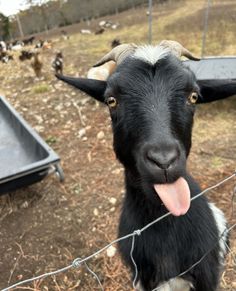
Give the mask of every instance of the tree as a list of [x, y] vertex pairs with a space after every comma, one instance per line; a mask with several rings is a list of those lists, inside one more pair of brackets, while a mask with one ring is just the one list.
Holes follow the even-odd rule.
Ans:
[[10, 37], [10, 22], [8, 17], [1, 13], [0, 14], [0, 34], [2, 35], [2, 39], [4, 40], [8, 40]]

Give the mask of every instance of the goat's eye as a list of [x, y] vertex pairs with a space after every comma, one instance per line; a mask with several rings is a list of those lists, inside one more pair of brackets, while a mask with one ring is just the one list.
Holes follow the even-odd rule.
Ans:
[[197, 102], [198, 98], [198, 93], [197, 92], [193, 92], [189, 95], [188, 100], [188, 102], [191, 104], [195, 104]]
[[110, 108], [115, 108], [117, 106], [117, 102], [116, 98], [112, 97], [109, 97], [107, 100], [107, 104], [109, 107]]

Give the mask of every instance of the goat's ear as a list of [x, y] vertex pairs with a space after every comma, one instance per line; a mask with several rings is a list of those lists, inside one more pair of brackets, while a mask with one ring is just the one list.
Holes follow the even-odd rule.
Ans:
[[58, 74], [54, 75], [60, 80], [61, 80], [73, 86], [89, 95], [97, 100], [101, 102], [104, 102], [104, 94], [106, 89], [107, 83], [106, 81], [102, 81], [98, 80], [83, 78], [77, 78], [65, 76]]
[[217, 79], [215, 80], [198, 80], [197, 82], [200, 88], [200, 95], [202, 95], [198, 99], [197, 103], [206, 103], [222, 99], [224, 99], [231, 96], [236, 95], [236, 80], [223, 80]]

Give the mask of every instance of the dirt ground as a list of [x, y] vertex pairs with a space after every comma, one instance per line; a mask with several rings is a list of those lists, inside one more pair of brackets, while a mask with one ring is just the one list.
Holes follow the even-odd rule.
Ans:
[[[83, 24], [68, 28], [70, 40], [62, 40], [56, 32], [45, 36], [53, 40], [53, 49], [40, 52], [44, 61], [43, 78], [36, 80], [28, 62], [20, 63], [16, 53], [14, 61], [8, 64], [0, 64], [0, 90], [29, 123], [59, 155], [65, 175], [65, 183], [60, 183], [56, 176], [50, 175], [41, 182], [0, 197], [0, 289], [4, 288], [16, 282], [70, 265], [75, 257], [85, 257], [95, 252], [117, 237], [117, 226], [124, 193], [123, 186], [123, 168], [116, 160], [112, 147], [112, 137], [108, 110], [102, 105], [98, 105], [87, 96], [56, 80], [50, 67], [56, 50], [61, 49], [64, 55], [65, 74], [84, 76], [88, 68], [105, 52], [109, 49], [110, 41], [117, 36], [122, 41], [145, 42], [147, 34], [145, 8], [125, 12], [109, 18], [114, 21], [118, 21], [122, 24], [117, 31], [107, 31], [101, 36], [89, 35], [85, 36], [78, 33]], [[198, 106], [193, 134], [193, 146], [188, 166], [190, 171], [203, 188], [211, 186], [235, 172], [236, 150], [236, 98], [232, 97], [224, 101]], [[184, 31], [191, 30], [191, 25], [195, 27], [204, 8], [204, 1], [188, 1], [186, 5], [165, 5], [153, 10], [159, 29], [154, 35], [154, 39], [173, 38], [184, 41], [186, 46], [196, 53], [200, 52], [201, 25], [193, 32], [197, 42], [193, 42], [191, 36], [184, 39]], [[96, 280], [85, 268], [81, 267], [17, 288], [17, 290], [51, 291], [74, 290], [101, 290]], [[123, 265], [117, 252], [113, 254], [106, 252], [89, 261], [88, 265], [99, 277], [106, 291], [119, 291], [132, 290], [129, 272]], [[234, 21], [236, 5], [233, 1], [224, 1], [225, 25], [229, 31], [228, 38], [223, 40], [229, 45], [217, 47], [217, 39], [222, 40], [221, 35], [209, 32], [212, 38], [208, 45], [210, 52], [216, 54], [236, 54], [235, 37], [236, 30]], [[236, 222], [236, 198], [232, 195], [236, 183], [234, 179], [206, 194], [225, 213], [230, 225]], [[236, 291], [236, 229], [231, 232], [231, 252], [227, 259], [227, 264], [221, 280], [221, 291]], [[181, 31], [171, 32], [176, 20], [181, 20]], [[214, 1], [214, 10], [222, 9], [222, 2]], [[191, 14], [194, 18], [194, 23], [189, 23]], [[93, 28], [99, 20], [92, 23]], [[81, 110], [81, 119], [77, 110]], [[193, 8], [192, 3], [198, 3]]]

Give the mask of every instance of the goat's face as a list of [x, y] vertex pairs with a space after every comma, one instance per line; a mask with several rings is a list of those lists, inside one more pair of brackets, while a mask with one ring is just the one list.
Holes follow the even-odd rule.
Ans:
[[[201, 89], [201, 84], [196, 79], [193, 73], [173, 54], [161, 53], [159, 58], [152, 58], [148, 60], [146, 52], [141, 49], [134, 56], [130, 56], [120, 63], [115, 71], [107, 81], [101, 81], [89, 79], [80, 79], [57, 76], [62, 80], [78, 88], [108, 105], [112, 121], [114, 140], [114, 149], [119, 160], [124, 164], [127, 173], [133, 176], [134, 186], [141, 185], [147, 198], [160, 203], [161, 199], [167, 209], [175, 215], [180, 215], [186, 213], [190, 205], [190, 191], [185, 179], [186, 173], [186, 160], [191, 147], [191, 136], [193, 121], [194, 107], [200, 92], [209, 94], [215, 90], [212, 84], [206, 83]], [[220, 92], [221, 83], [216, 82], [216, 86]], [[205, 95], [200, 98], [204, 100]]]
[[193, 120], [194, 106], [194, 101], [193, 96], [197, 97], [199, 89], [194, 76], [192, 72], [183, 66], [181, 62], [175, 56], [169, 56], [160, 60], [154, 65], [149, 64], [137, 59], [131, 58], [127, 62], [120, 65], [117, 70], [108, 80], [105, 95], [105, 101], [110, 109], [113, 128], [114, 140], [114, 149], [119, 160], [130, 170], [139, 173], [140, 177], [150, 184], [173, 182], [183, 175], [185, 171], [186, 157], [188, 156], [191, 144], [191, 132]]
[[174, 56], [169, 56], [161, 59], [154, 65], [132, 58], [119, 66], [115, 74], [110, 77], [107, 83], [107, 87], [105, 93], [105, 101], [110, 109], [113, 128], [114, 142], [114, 148], [118, 158], [130, 172], [137, 174], [147, 195], [152, 199], [156, 196], [152, 185], [169, 184], [174, 182], [185, 175], [186, 159], [189, 153], [191, 145], [191, 134], [193, 121], [194, 103], [199, 93], [199, 88], [192, 72], [188, 69]]

